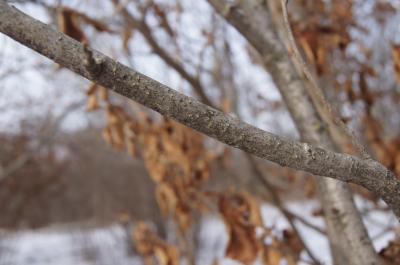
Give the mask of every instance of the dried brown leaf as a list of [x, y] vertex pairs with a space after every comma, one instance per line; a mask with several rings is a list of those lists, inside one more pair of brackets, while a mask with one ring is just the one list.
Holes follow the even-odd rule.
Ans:
[[397, 82], [399, 82], [400, 84], [400, 45], [393, 45], [392, 48], [392, 56], [394, 68], [395, 75]]
[[80, 42], [85, 43], [89, 42], [85, 34], [81, 28], [80, 27], [78, 19], [79, 19], [79, 12], [76, 11], [72, 9], [64, 7], [60, 7], [58, 10], [57, 14], [58, 26], [60, 31]]
[[98, 99], [96, 95], [97, 94], [92, 94], [88, 96], [86, 108], [87, 111], [93, 111], [98, 109], [99, 108], [99, 104]]
[[168, 184], [166, 183], [161, 183], [157, 185], [156, 190], [156, 196], [157, 202], [163, 215], [165, 217], [172, 212], [175, 211], [178, 201], [178, 199], [173, 188]]

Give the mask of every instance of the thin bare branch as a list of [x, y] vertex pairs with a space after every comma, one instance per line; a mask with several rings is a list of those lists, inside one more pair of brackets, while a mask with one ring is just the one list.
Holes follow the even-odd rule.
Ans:
[[[257, 163], [251, 155], [247, 154], [246, 156], [248, 160], [251, 165], [252, 170], [259, 180], [261, 181], [272, 197], [273, 202], [283, 214], [287, 220], [303, 246], [305, 250], [314, 264], [322, 264], [315, 256], [304, 241], [294, 222], [295, 215], [288, 210], [283, 204], [279, 196], [275, 191], [274, 187], [264, 175], [258, 167]], [[320, 232], [320, 229], [316, 229], [314, 225], [310, 225], [308, 221], [307, 223], [302, 217], [300, 221], [305, 221], [307, 225], [308, 225]]]
[[333, 138], [337, 135], [341, 135], [333, 131], [339, 129], [349, 139], [358, 152], [363, 158], [368, 159], [370, 158], [364, 147], [356, 138], [354, 134], [343, 122], [338, 115], [334, 114], [331, 105], [326, 99], [322, 90], [319, 86], [313, 75], [309, 69], [307, 64], [304, 60], [297, 46], [291, 27], [288, 15], [287, 5], [288, 1], [286, 0], [281, 0], [282, 13], [284, 24], [288, 38], [290, 47], [289, 48], [290, 54], [293, 54], [293, 59], [300, 69], [301, 73], [309, 84], [305, 86], [306, 89], [312, 101], [320, 116], [328, 126]]
[[129, 23], [142, 34], [152, 49], [154, 53], [158, 55], [164, 62], [175, 70], [179, 74], [191, 85], [195, 92], [200, 98], [202, 102], [212, 107], [217, 108], [216, 106], [206, 94], [203, 87], [200, 82], [200, 80], [196, 77], [187, 72], [185, 68], [178, 62], [171, 57], [165, 49], [161, 46], [159, 44], [154, 37], [149, 27], [146, 23], [144, 19], [140, 20], [137, 19], [132, 15], [129, 12], [124, 6], [120, 6], [118, 0], [112, 0], [118, 10], [123, 16], [125, 20]]

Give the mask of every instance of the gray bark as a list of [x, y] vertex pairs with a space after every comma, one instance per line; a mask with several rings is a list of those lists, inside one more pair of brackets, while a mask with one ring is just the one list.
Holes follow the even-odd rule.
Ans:
[[308, 144], [286, 139], [260, 129], [205, 105], [119, 63], [95, 50], [89, 48], [100, 67], [89, 67], [85, 64], [87, 56], [87, 50], [82, 44], [21, 12], [10, 6], [4, 1], [0, 1], [0, 31], [17, 41], [80, 75], [144, 105], [158, 112], [163, 115], [174, 119], [183, 124], [231, 146], [235, 147], [283, 166], [306, 171], [313, 174], [333, 178], [347, 182], [352, 182], [362, 186], [381, 196], [400, 218], [400, 199], [398, 195], [400, 191], [400, 182], [395, 175], [379, 163], [372, 160], [365, 160], [352, 156], [338, 153]]

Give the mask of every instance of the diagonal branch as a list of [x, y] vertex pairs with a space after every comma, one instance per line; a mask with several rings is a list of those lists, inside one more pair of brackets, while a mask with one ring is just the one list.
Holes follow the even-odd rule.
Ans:
[[362, 159], [349, 155], [337, 153], [308, 144], [286, 139], [260, 129], [222, 112], [208, 106], [190, 97], [184, 95], [152, 79], [131, 69], [95, 50], [91, 49], [96, 61], [101, 63], [101, 71], [95, 76], [88, 72], [84, 64], [85, 50], [82, 44], [23, 13], [12, 7], [2, 0], [0, 4], [0, 31], [17, 41], [84, 77], [89, 79], [122, 95], [138, 102], [162, 114], [224, 143], [281, 165], [308, 172], [312, 174], [334, 178], [342, 181], [355, 183], [362, 186], [379, 195], [388, 204], [398, 217], [400, 217], [400, 182], [394, 174], [376, 161]]
[[[370, 158], [365, 149], [350, 130], [344, 123], [339, 116], [334, 113], [329, 102], [328, 103], [322, 90], [318, 84], [299, 51], [290, 25], [287, 7], [287, 0], [281, 0], [281, 4], [283, 20], [287, 35], [290, 47], [288, 48], [292, 51], [294, 60], [297, 64], [300, 72], [304, 75], [304, 79], [310, 83], [305, 87], [319, 115], [327, 125], [332, 137], [342, 133], [348, 138], [357, 152], [365, 158]], [[336, 129], [339, 132], [335, 132]]]
[[[169, 55], [162, 46], [160, 46], [151, 32], [151, 30], [146, 23], [144, 19], [140, 20], [137, 19], [132, 15], [129, 12], [125, 7], [121, 7], [119, 10], [126, 22], [133, 26], [135, 29], [139, 30], [150, 46], [154, 52], [156, 54], [167, 64], [180, 74], [192, 87], [197, 95], [199, 96], [202, 102], [212, 107], [216, 107], [205, 93], [199, 79], [187, 72], [185, 68], [178, 62]], [[117, 0], [113, 0], [114, 5], [118, 5], [119, 1]]]
[[[261, 181], [272, 197], [273, 202], [285, 217], [292, 228], [294, 232], [297, 236], [301, 244], [313, 262], [313, 263], [318, 265], [321, 264], [307, 245], [304, 241], [296, 225], [295, 224], [294, 219], [297, 219], [294, 214], [285, 207], [279, 196], [275, 191], [273, 186], [264, 176], [262, 172], [258, 167], [257, 163], [252, 156], [247, 154], [246, 158], [249, 162], [251, 166], [252, 170], [259, 180]], [[313, 226], [315, 225], [310, 224], [302, 218], [299, 218], [298, 220], [305, 223], [310, 226], [317, 231], [323, 233], [320, 228]]]

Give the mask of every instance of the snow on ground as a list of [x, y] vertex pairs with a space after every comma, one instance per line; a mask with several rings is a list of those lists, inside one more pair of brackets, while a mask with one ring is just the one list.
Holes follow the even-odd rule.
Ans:
[[[116, 224], [107, 226], [83, 228], [66, 226], [58, 226], [36, 230], [27, 230], [15, 232], [0, 231], [0, 265], [68, 265], [73, 264], [78, 265], [101, 264], [141, 264], [141, 259], [133, 254], [129, 246], [125, 229], [120, 225]], [[228, 239], [223, 221], [213, 215], [201, 219], [201, 228], [198, 236], [199, 248], [197, 259], [199, 264], [205, 265], [211, 264], [215, 258], [220, 259], [222, 265], [234, 265], [239, 263], [228, 259], [222, 259]], [[369, 232], [374, 241], [375, 248], [379, 250], [386, 245], [388, 241], [394, 237], [393, 232], [382, 234], [383, 224], [397, 225], [396, 217], [380, 211], [373, 211], [367, 215], [366, 222]], [[329, 246], [327, 240], [317, 232], [297, 222], [297, 224], [306, 243], [319, 259], [326, 264], [332, 264], [329, 252]], [[312, 211], [318, 208], [318, 202], [295, 202], [288, 205], [289, 209], [303, 217], [315, 225], [324, 228], [322, 218], [312, 217]], [[287, 222], [275, 207], [265, 203], [262, 207], [262, 216], [266, 226], [274, 226], [278, 232], [289, 227]], [[370, 206], [358, 198], [356, 200], [358, 206], [364, 209]], [[302, 259], [307, 260], [306, 254], [302, 252]], [[308, 264], [302, 261], [301, 265]]]
[[54, 228], [29, 231], [24, 231], [13, 233], [2, 233], [0, 245], [0, 265], [22, 265], [26, 264], [35, 265], [48, 265], [53, 264], [61, 265], [114, 264], [140, 264], [140, 258], [131, 255], [127, 246], [126, 233], [122, 226], [113, 225], [108, 227], [85, 229], [74, 229]]

